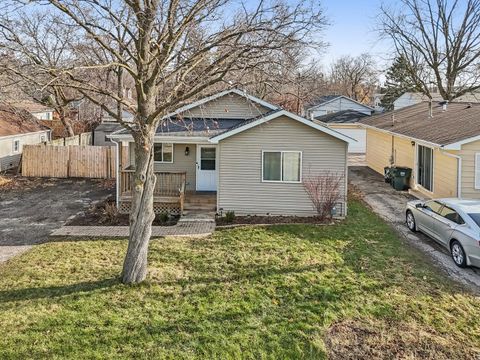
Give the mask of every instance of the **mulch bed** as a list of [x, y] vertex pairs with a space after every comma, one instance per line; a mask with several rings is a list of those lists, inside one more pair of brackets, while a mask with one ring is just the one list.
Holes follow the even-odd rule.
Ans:
[[322, 220], [317, 217], [309, 217], [287, 216], [237, 216], [231, 221], [227, 221], [225, 217], [218, 217], [216, 220], [216, 224], [219, 226], [244, 225], [258, 225], [273, 224], [271, 225], [280, 224], [328, 224], [332, 222], [329, 220]]
[[[105, 200], [92, 206], [84, 212], [79, 214], [69, 221], [66, 225], [71, 226], [129, 226], [129, 214], [119, 214], [115, 204], [115, 198], [111, 196]], [[157, 215], [153, 223], [154, 226], [172, 226], [177, 224], [179, 217], [177, 216], [170, 216], [166, 221], [162, 217]]]

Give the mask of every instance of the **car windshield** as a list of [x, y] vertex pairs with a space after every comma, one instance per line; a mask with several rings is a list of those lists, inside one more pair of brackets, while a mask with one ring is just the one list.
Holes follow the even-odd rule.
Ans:
[[480, 213], [469, 213], [468, 215], [473, 219], [476, 224], [480, 227]]

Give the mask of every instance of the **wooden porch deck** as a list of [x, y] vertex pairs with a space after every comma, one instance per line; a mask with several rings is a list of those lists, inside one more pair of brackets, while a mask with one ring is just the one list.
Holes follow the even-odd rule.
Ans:
[[[156, 214], [165, 213], [165, 212], [176, 215], [182, 215], [184, 208], [186, 177], [186, 172], [155, 172], [156, 182], [154, 192], [154, 210]], [[126, 169], [120, 171], [119, 211], [122, 213], [130, 213], [134, 184], [135, 184], [134, 177], [135, 169]]]

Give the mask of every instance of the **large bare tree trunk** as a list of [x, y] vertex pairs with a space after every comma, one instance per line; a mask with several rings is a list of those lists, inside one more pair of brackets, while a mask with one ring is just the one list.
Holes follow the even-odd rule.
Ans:
[[75, 134], [73, 128], [71, 124], [70, 119], [67, 118], [65, 111], [62, 107], [59, 111], [58, 110], [60, 120], [68, 136], [71, 137], [75, 136]]
[[130, 227], [129, 242], [122, 273], [122, 283], [139, 283], [145, 279], [147, 271], [147, 257], [149, 241], [151, 236], [152, 228], [152, 223], [155, 217], [153, 206], [153, 197], [156, 179], [154, 173], [153, 144], [154, 132], [150, 131], [143, 136], [137, 135], [135, 139], [135, 174], [132, 204], [130, 216]]

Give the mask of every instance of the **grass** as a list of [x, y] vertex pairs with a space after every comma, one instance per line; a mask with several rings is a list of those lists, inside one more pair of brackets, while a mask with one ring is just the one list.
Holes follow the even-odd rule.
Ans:
[[207, 358], [212, 359], [248, 359], [378, 358], [399, 358], [464, 359], [479, 357], [480, 331], [480, 302], [477, 297], [451, 282], [415, 251], [405, 246], [390, 228], [359, 202], [352, 201], [348, 220], [338, 225], [320, 227], [309, 225], [258, 227], [220, 231], [205, 240], [168, 239], [151, 241], [148, 280], [139, 286], [124, 286], [117, 280], [127, 243], [119, 240], [62, 242], [44, 244], [0, 267], [0, 359], [48, 358], [159, 359]]

